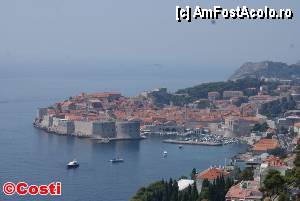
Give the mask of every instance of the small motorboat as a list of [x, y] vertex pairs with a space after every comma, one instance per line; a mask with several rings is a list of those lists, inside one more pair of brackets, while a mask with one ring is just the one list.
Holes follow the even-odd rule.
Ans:
[[69, 169], [74, 168], [78, 168], [79, 167], [79, 163], [74, 159], [75, 160], [71, 161], [67, 164], [67, 168]]
[[108, 138], [103, 139], [97, 140], [97, 143], [101, 144], [105, 144], [110, 143], [110, 139]]
[[124, 159], [118, 157], [116, 158], [112, 158], [114, 159], [109, 160], [109, 162], [114, 163], [120, 163], [124, 162]]
[[167, 157], [168, 153], [169, 152], [165, 151], [163, 153], [163, 157]]
[[179, 145], [178, 148], [181, 149], [184, 147], [181, 145]]

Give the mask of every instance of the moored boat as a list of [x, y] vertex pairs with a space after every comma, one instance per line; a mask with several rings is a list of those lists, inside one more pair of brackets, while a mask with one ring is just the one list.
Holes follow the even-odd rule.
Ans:
[[74, 168], [78, 168], [79, 167], [79, 163], [74, 159], [75, 160], [71, 161], [67, 164], [67, 168], [69, 169]]
[[109, 160], [109, 162], [114, 163], [120, 163], [124, 162], [124, 159], [118, 157], [116, 158], [112, 158], [114, 159]]

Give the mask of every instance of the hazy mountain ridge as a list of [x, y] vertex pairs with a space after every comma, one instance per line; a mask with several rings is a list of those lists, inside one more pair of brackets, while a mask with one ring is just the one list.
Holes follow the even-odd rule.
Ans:
[[229, 79], [232, 80], [242, 79], [247, 77], [258, 78], [262, 77], [286, 79], [295, 79], [300, 78], [300, 62], [290, 65], [280, 62], [264, 61], [262, 62], [248, 62], [244, 64], [237, 70], [235, 72]]

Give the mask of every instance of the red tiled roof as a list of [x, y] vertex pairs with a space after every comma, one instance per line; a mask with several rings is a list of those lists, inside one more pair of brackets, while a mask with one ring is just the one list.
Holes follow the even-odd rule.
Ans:
[[260, 141], [253, 145], [253, 146], [252, 150], [257, 151], [266, 151], [274, 149], [278, 147], [279, 147], [278, 141], [275, 139], [261, 139]]
[[229, 174], [230, 173], [226, 171], [226, 170], [218, 168], [210, 168], [202, 172], [197, 175], [197, 179], [201, 179], [204, 180], [202, 179], [214, 180], [223, 175], [224, 176], [228, 176]]

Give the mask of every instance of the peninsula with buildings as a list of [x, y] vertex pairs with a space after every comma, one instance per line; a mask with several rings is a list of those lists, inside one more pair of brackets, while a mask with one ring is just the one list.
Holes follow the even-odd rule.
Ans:
[[48, 132], [63, 135], [68, 135], [91, 138], [102, 140], [114, 140], [121, 139], [125, 140], [132, 139], [141, 139], [140, 132], [140, 122], [134, 119], [127, 119], [119, 117], [116, 111], [120, 111], [120, 107], [125, 109], [126, 105], [123, 104], [128, 101], [127, 98], [123, 97], [118, 93], [109, 93], [106, 92], [102, 93], [95, 93], [89, 94], [81, 93], [80, 95], [71, 97], [69, 99], [62, 102], [55, 103], [54, 105], [44, 108], [39, 108], [37, 114], [34, 124], [35, 127], [40, 128]]
[[[143, 136], [154, 134], [170, 136], [179, 136], [179, 138], [165, 141], [171, 143], [199, 144], [216, 145], [242, 141], [253, 144], [265, 136], [258, 132], [254, 133], [252, 127], [267, 124], [269, 133], [274, 133], [276, 128], [287, 129], [293, 124], [300, 121], [300, 88], [298, 76], [289, 80], [278, 77], [257, 77], [242, 75], [242, 70], [238, 70], [240, 79], [217, 82], [205, 83], [171, 93], [165, 88], [160, 88], [149, 91], [145, 91], [133, 97], [128, 97], [116, 92], [82, 93], [44, 108], [39, 108], [34, 122], [34, 126], [52, 133], [104, 140], [131, 139], [139, 139]], [[264, 63], [270, 71], [270, 64]]]

